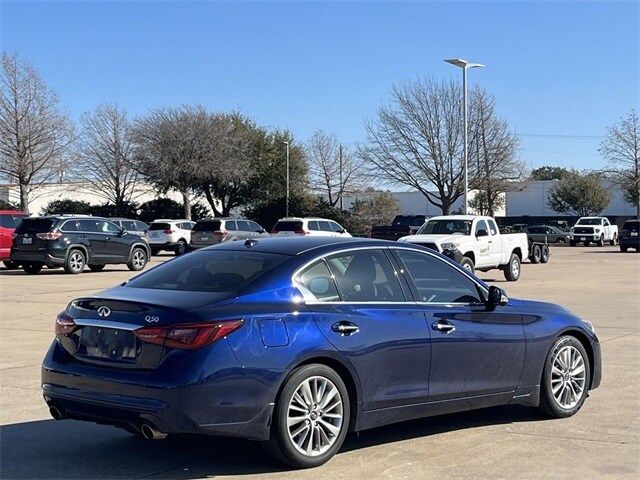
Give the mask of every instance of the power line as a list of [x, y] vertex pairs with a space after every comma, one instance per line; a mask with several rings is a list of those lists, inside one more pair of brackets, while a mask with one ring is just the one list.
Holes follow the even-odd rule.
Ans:
[[561, 154], [564, 155], [575, 155], [598, 156], [598, 157], [601, 155], [594, 153], [576, 152], [572, 152], [550, 151], [546, 150], [528, 149], [522, 149], [523, 151], [539, 153]]
[[535, 137], [546, 138], [569, 139], [598, 139], [605, 137], [602, 135], [582, 135], [560, 134], [549, 134], [527, 133], [517, 133], [516, 135], [523, 137]]

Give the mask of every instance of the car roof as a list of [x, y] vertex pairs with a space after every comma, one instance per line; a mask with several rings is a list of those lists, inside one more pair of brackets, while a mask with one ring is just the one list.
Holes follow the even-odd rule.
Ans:
[[237, 220], [252, 221], [252, 220], [242, 217], [206, 217], [198, 220], [196, 223], [202, 221], [213, 221], [232, 220]]
[[321, 221], [330, 221], [338, 223], [337, 221], [331, 219], [318, 217], [286, 217], [278, 220], [279, 222], [282, 221], [302, 221], [307, 220], [316, 221], [320, 220]]
[[156, 219], [151, 223], [166, 223], [185, 222], [192, 222], [197, 223], [192, 220], [184, 219]]
[[481, 217], [474, 215], [445, 215], [443, 216], [437, 216], [429, 218], [429, 220], [445, 220], [449, 219], [452, 220], [473, 220], [476, 218], [489, 218], [487, 217]]

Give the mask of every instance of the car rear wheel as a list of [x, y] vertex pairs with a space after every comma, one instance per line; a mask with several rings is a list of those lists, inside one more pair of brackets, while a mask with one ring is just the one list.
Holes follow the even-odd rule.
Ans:
[[139, 271], [143, 269], [146, 265], [147, 261], [148, 261], [147, 254], [143, 248], [137, 247], [133, 249], [129, 262], [127, 263], [127, 267], [132, 271]]
[[186, 253], [187, 248], [187, 244], [185, 240], [181, 239], [177, 242], [177, 243], [174, 249], [175, 255], [181, 255], [185, 253]]
[[572, 247], [576, 246], [576, 242], [571, 240], [570, 241], [569, 243], [571, 247]]
[[277, 402], [271, 444], [284, 462], [296, 468], [307, 468], [319, 466], [326, 462], [340, 449], [348, 429], [350, 418], [350, 403], [345, 384], [339, 375], [326, 365], [318, 364], [301, 366], [288, 379]]
[[515, 253], [512, 253], [509, 262], [504, 269], [504, 276], [507, 281], [518, 281], [521, 271], [521, 264], [519, 256]]
[[20, 264], [12, 261], [3, 261], [4, 266], [9, 270], [14, 270], [20, 267]]
[[532, 263], [537, 264], [541, 262], [541, 258], [542, 254], [541, 253], [541, 249], [540, 245], [534, 245], [532, 249], [531, 259]]
[[611, 239], [610, 244], [611, 246], [615, 246], [617, 243], [617, 235], [614, 234], [613, 238]]
[[464, 269], [473, 274], [475, 269], [474, 261], [470, 258], [465, 256], [460, 260], [460, 264]]
[[543, 245], [541, 248], [541, 256], [540, 260], [543, 264], [548, 262], [550, 253], [548, 245]]
[[558, 339], [548, 353], [545, 363], [541, 385], [541, 395], [539, 409], [545, 414], [551, 417], [560, 418], [572, 416], [580, 409], [586, 398], [588, 393], [590, 374], [590, 366], [588, 356], [581, 342], [573, 336], [563, 336]]
[[102, 264], [98, 265], [94, 264], [93, 265], [89, 265], [90, 270], [95, 272], [102, 271], [105, 267], [107, 265]]
[[81, 250], [77, 249], [72, 249], [69, 253], [65, 262], [64, 269], [66, 273], [74, 274], [78, 274], [82, 272], [86, 264], [86, 258], [84, 254]]
[[31, 262], [29, 263], [23, 263], [22, 266], [23, 270], [28, 274], [35, 274], [39, 273], [42, 269], [44, 265], [43, 263], [37, 262]]

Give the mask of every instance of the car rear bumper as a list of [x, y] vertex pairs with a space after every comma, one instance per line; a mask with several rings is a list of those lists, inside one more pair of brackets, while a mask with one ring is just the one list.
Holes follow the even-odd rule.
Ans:
[[636, 236], [637, 237], [623, 237], [619, 238], [619, 242], [621, 246], [636, 247], [640, 247], [640, 237]]
[[[45, 358], [42, 368], [42, 386], [45, 403], [61, 411], [64, 418], [94, 422], [132, 429], [139, 429], [142, 424], [150, 424], [163, 433], [196, 433], [226, 436], [235, 436], [257, 440], [268, 440], [273, 403], [265, 399], [270, 398], [272, 392], [250, 395], [257, 390], [251, 379], [238, 373], [242, 371], [228, 345], [220, 345], [215, 354], [204, 352], [200, 355], [191, 351], [182, 355], [189, 363], [174, 362], [152, 371], [119, 370], [107, 369], [75, 361], [60, 345], [56, 339]], [[206, 360], [217, 365], [215, 371], [206, 373], [204, 378], [199, 375], [206, 370], [199, 360]]]
[[48, 252], [30, 252], [12, 251], [10, 260], [19, 263], [27, 263], [31, 262], [36, 263], [43, 263], [48, 265], [52, 265], [59, 266], [64, 265], [65, 261], [64, 257], [55, 256]]

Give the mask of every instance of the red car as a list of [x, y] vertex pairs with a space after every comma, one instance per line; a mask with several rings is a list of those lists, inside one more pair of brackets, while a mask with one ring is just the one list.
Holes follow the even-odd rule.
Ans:
[[23, 212], [15, 210], [0, 210], [0, 262], [2, 260], [7, 269], [14, 269], [19, 267], [19, 265], [10, 261], [10, 257], [12, 242], [12, 235], [15, 229], [20, 223], [22, 219], [28, 217], [29, 215]]

